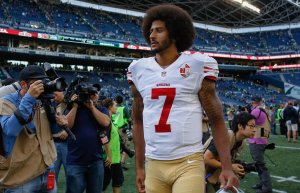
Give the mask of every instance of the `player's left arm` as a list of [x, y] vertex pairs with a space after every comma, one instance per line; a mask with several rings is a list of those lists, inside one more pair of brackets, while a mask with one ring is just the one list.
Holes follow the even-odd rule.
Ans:
[[221, 163], [222, 168], [222, 172], [220, 178], [221, 187], [225, 186], [228, 188], [232, 188], [232, 186], [239, 187], [239, 183], [238, 179], [234, 174], [232, 170], [231, 155], [230, 156], [229, 143], [228, 136], [222, 111], [222, 106], [220, 101], [216, 93], [215, 87], [216, 85], [215, 81], [204, 78], [201, 87], [200, 91], [198, 93], [199, 99], [207, 115], [212, 128], [212, 132], [215, 144], [218, 151]]

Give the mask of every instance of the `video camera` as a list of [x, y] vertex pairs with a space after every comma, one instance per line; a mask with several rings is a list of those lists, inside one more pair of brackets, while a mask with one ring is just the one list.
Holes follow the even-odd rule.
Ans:
[[98, 92], [98, 89], [96, 87], [85, 84], [79, 84], [81, 85], [77, 85], [76, 90], [78, 97], [78, 102], [80, 103], [89, 102], [90, 100], [90, 95], [94, 94]]
[[90, 96], [98, 92], [99, 90], [98, 88], [93, 85], [89, 84], [87, 81], [87, 76], [84, 76], [78, 75], [70, 84], [66, 92], [65, 99], [65, 100], [68, 104], [71, 103], [72, 103], [71, 98], [74, 94], [77, 94], [77, 101], [76, 101], [79, 105], [90, 101]]

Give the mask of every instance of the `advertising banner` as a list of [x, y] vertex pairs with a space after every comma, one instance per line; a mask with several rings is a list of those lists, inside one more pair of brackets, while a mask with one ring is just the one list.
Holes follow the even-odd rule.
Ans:
[[284, 83], [284, 87], [285, 95], [288, 96], [293, 97], [297, 99], [300, 99], [300, 87], [298, 86], [286, 83]]

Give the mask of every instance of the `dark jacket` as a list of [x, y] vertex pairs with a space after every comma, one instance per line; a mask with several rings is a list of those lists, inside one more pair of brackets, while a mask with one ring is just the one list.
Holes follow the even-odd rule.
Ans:
[[297, 124], [298, 122], [298, 114], [296, 110], [293, 106], [289, 105], [284, 109], [283, 114], [283, 118], [287, 121], [291, 121], [292, 124]]

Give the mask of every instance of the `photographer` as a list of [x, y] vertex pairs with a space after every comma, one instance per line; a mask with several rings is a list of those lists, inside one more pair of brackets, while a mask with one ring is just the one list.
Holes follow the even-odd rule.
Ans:
[[[245, 144], [245, 139], [254, 137], [255, 133], [255, 117], [250, 114], [245, 112], [241, 112], [241, 113], [234, 116], [232, 123], [232, 129], [228, 131], [232, 161], [232, 167], [235, 174], [240, 178], [244, 176], [247, 171], [240, 163], [236, 163], [236, 159], [241, 151]], [[209, 144], [207, 149], [204, 154], [204, 161], [207, 173], [206, 178], [207, 181], [206, 188], [207, 193], [216, 192], [219, 187], [218, 178], [219, 180], [219, 175], [221, 171], [221, 163], [219, 159], [219, 155], [213, 140], [211, 142], [207, 141]]]
[[[99, 131], [101, 133], [109, 127], [110, 123], [109, 113], [107, 109], [103, 107], [99, 107], [95, 105], [99, 97], [97, 89], [89, 87], [81, 90], [89, 90], [89, 92], [83, 95], [79, 89], [79, 93], [75, 94], [70, 98], [73, 103], [72, 108], [67, 116], [68, 120], [68, 126], [73, 132], [76, 138], [76, 141], [68, 139], [68, 144], [67, 167], [68, 172], [67, 177], [67, 193], [83, 193], [86, 189], [86, 193], [98, 193], [102, 191], [104, 174], [102, 144], [100, 141]], [[81, 88], [86, 88], [83, 84]]]
[[259, 183], [251, 187], [254, 189], [258, 189], [256, 193], [272, 193], [272, 184], [270, 174], [264, 160], [264, 155], [265, 149], [268, 143], [268, 139], [270, 131], [270, 122], [268, 116], [268, 115], [262, 106], [263, 102], [261, 97], [255, 95], [252, 99], [252, 103], [251, 114], [255, 117], [256, 129], [255, 135], [254, 138], [249, 139], [249, 145], [250, 153], [252, 158], [255, 162], [256, 169], [258, 173], [259, 179]]
[[[63, 164], [65, 175], [66, 177], [67, 175], [67, 167], [66, 163], [67, 153], [67, 140], [69, 136], [68, 135], [67, 131], [64, 130], [61, 125], [57, 124], [53, 124], [52, 130], [52, 134], [55, 144], [57, 152], [57, 159], [54, 164], [56, 182], [58, 182], [58, 178], [60, 169]], [[54, 94], [54, 104], [52, 104], [55, 110], [54, 114], [59, 115], [65, 115], [67, 112], [67, 105], [64, 101], [64, 92], [60, 91], [55, 91]]]
[[[0, 120], [2, 129], [3, 143], [0, 144], [4, 149], [4, 155], [1, 155], [0, 165], [2, 169], [0, 171], [0, 189], [4, 189], [4, 192], [23, 192], [24, 189], [27, 192], [56, 192], [54, 173], [50, 171], [49, 166], [51, 167], [56, 158], [56, 152], [50, 129], [49, 121], [43, 103], [38, 99], [45, 91], [42, 79], [47, 78], [43, 68], [36, 66], [28, 66], [20, 72], [19, 82], [21, 89], [13, 93], [7, 95], [0, 99]], [[58, 124], [67, 124], [67, 119], [58, 115], [57, 120]]]

